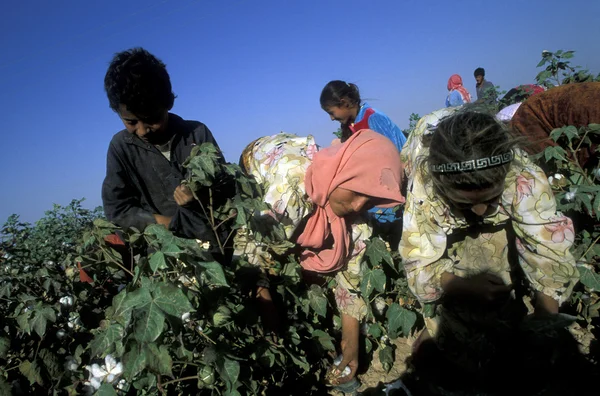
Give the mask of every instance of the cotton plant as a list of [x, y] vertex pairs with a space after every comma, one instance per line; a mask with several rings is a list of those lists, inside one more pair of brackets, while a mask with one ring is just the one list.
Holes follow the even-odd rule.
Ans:
[[[85, 382], [86, 385], [96, 390], [104, 383], [115, 384], [123, 372], [123, 366], [121, 362], [117, 362], [115, 358], [108, 354], [105, 358], [105, 364], [101, 366], [98, 364], [94, 364], [86, 367], [90, 375], [88, 381]], [[117, 385], [123, 387], [124, 385], [119, 382]]]

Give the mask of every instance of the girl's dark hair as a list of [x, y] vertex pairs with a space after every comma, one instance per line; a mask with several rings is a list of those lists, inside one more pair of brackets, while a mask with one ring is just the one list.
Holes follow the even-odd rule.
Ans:
[[345, 99], [345, 102], [350, 105], [360, 105], [361, 101], [359, 89], [355, 84], [339, 80], [333, 80], [326, 84], [321, 93], [320, 100], [321, 107], [324, 109], [335, 106], [340, 106], [343, 104], [342, 99]]
[[511, 165], [510, 162], [503, 165], [472, 171], [451, 173], [436, 173], [432, 171], [434, 165], [469, 161], [499, 155], [513, 150], [516, 146], [516, 140], [511, 137], [506, 128], [491, 115], [479, 112], [469, 111], [455, 113], [440, 122], [431, 138], [428, 156], [420, 160], [421, 171], [431, 178], [435, 190], [445, 197], [447, 189], [458, 190], [479, 190], [502, 184]]
[[131, 113], [140, 116], [150, 116], [161, 110], [169, 110], [173, 107], [175, 96], [173, 92], [169, 75], [163, 62], [142, 48], [134, 48], [116, 54], [112, 60], [106, 73], [104, 81], [104, 87], [108, 97], [110, 107], [117, 113], [120, 104], [124, 104]]

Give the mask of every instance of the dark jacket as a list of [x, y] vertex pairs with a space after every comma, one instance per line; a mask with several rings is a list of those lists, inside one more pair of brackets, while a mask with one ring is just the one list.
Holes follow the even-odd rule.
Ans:
[[199, 206], [193, 204], [188, 207], [181, 207], [175, 201], [173, 195], [175, 189], [185, 177], [186, 169], [181, 166], [190, 154], [193, 146], [208, 142], [218, 146], [210, 130], [202, 122], [185, 120], [170, 112], [168, 128], [174, 132], [171, 145], [171, 156], [170, 161], [154, 146], [139, 139], [136, 135], [124, 130], [114, 135], [109, 147], [107, 157], [107, 173], [102, 188], [102, 196], [105, 214], [109, 220], [124, 228], [134, 227], [141, 231], [148, 225], [155, 223], [154, 214], [172, 217], [169, 229], [180, 236], [188, 238], [195, 238], [215, 243], [214, 234]]

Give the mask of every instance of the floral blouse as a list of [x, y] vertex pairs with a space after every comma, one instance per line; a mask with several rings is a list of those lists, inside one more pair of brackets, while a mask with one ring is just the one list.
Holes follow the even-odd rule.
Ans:
[[[512, 228], [516, 237], [516, 248], [519, 264], [533, 289], [549, 296], [561, 303], [566, 301], [579, 278], [574, 259], [569, 250], [573, 244], [575, 235], [571, 219], [557, 212], [556, 202], [544, 172], [528, 158], [525, 152], [516, 149], [514, 160], [505, 180], [505, 189], [494, 212], [483, 218], [482, 226], [501, 226], [492, 229]], [[483, 234], [476, 240], [466, 238], [463, 243], [451, 245], [449, 241], [451, 235], [466, 229], [468, 225], [463, 216], [453, 213], [445, 202], [435, 195], [431, 182], [425, 182], [421, 170], [414, 170], [412, 186], [407, 195], [403, 221], [403, 234], [399, 249], [403, 259], [410, 289], [423, 302], [433, 302], [442, 296], [440, 281], [441, 275], [446, 272], [464, 276], [467, 268], [473, 271], [492, 270], [500, 268], [499, 272], [505, 272], [506, 265], [507, 238], [496, 238], [494, 233]]]
[[[287, 238], [291, 239], [304, 218], [311, 215], [313, 206], [305, 190], [304, 177], [314, 155], [319, 149], [312, 136], [304, 137], [286, 133], [279, 134], [258, 139], [246, 147], [241, 157], [241, 166], [261, 184], [265, 192], [264, 200], [272, 209], [256, 215], [274, 218], [283, 225]], [[363, 219], [354, 221], [351, 225], [352, 254], [344, 270], [335, 273], [337, 283], [335, 294], [337, 305], [341, 312], [361, 320], [366, 315], [367, 309], [364, 301], [352, 290], [359, 290], [362, 259], [366, 248], [365, 242], [372, 236], [372, 228]], [[272, 261], [271, 254], [265, 246], [253, 238], [252, 233], [245, 229], [240, 229], [234, 238], [234, 256], [243, 256], [252, 264], [267, 269]]]

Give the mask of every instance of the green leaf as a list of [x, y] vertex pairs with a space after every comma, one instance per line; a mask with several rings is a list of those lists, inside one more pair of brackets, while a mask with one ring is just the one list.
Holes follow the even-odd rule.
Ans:
[[141, 347], [137, 344], [133, 342], [131, 349], [124, 355], [123, 360], [124, 376], [130, 381], [145, 369], [147, 365], [147, 353], [146, 349]]
[[172, 369], [173, 364], [171, 356], [169, 354], [167, 347], [164, 345], [157, 347], [155, 343], [151, 343], [146, 346], [147, 356], [147, 363], [149, 368], [154, 372], [163, 375], [167, 375], [173, 378]]
[[381, 325], [378, 324], [378, 323], [374, 323], [370, 325], [368, 330], [368, 334], [378, 339], [382, 334], [382, 330]]
[[321, 330], [315, 330], [312, 334], [313, 338], [318, 340], [321, 345], [322, 345], [324, 349], [331, 351], [335, 351], [335, 347], [333, 343], [333, 337]]
[[39, 353], [39, 355], [42, 359], [43, 363], [51, 377], [56, 378], [63, 372], [62, 368], [59, 364], [56, 355], [47, 349], [42, 349]]
[[166, 261], [166, 258], [165, 253], [161, 252], [163, 251], [158, 251], [151, 255], [150, 259], [149, 260], [149, 264], [152, 271], [155, 272], [159, 269], [163, 269], [168, 268]]
[[383, 368], [388, 372], [390, 371], [393, 366], [394, 362], [394, 352], [392, 347], [387, 345], [384, 346], [384, 347], [380, 349], [379, 354], [379, 358]]
[[135, 339], [140, 343], [153, 342], [159, 337], [163, 330], [165, 322], [165, 315], [158, 305], [152, 302], [139, 309], [134, 311], [135, 322], [134, 335]]
[[143, 306], [151, 302], [152, 301], [152, 297], [149, 290], [146, 288], [141, 288], [131, 292], [127, 292], [125, 297], [115, 310], [115, 315], [123, 315], [135, 308]]
[[98, 228], [109, 228], [113, 229], [118, 227], [114, 224], [106, 220], [101, 218], [98, 218], [93, 221], [94, 226]]
[[367, 270], [363, 275], [360, 286], [363, 298], [369, 298], [373, 290], [377, 290], [381, 292], [385, 291], [386, 276], [383, 270], [379, 269], [373, 270]]
[[387, 263], [392, 270], [397, 271], [394, 267], [393, 260], [390, 252], [389, 252], [385, 243], [381, 238], [373, 238], [372, 240], [366, 241], [366, 248], [365, 255], [369, 260], [372, 266], [382, 263]]
[[29, 381], [31, 385], [35, 383], [39, 384], [39, 385], [43, 386], [43, 381], [41, 376], [39, 367], [35, 361], [33, 363], [28, 360], [24, 360], [19, 366], [19, 370]]
[[0, 377], [0, 395], [11, 395], [12, 393], [11, 386], [5, 381], [3, 377]]
[[199, 262], [198, 265], [203, 268], [206, 275], [208, 279], [212, 284], [216, 286], [220, 286], [229, 287], [227, 282], [221, 265], [215, 261], [210, 262]]
[[287, 348], [285, 348], [285, 350], [291, 358], [294, 363], [295, 364], [304, 370], [305, 374], [306, 373], [311, 371], [311, 367], [307, 362], [305, 357], [303, 356], [298, 356]]
[[10, 346], [11, 344], [10, 339], [9, 339], [5, 337], [0, 337], [0, 359], [7, 359], [8, 357], [8, 351], [10, 350]]
[[594, 292], [600, 292], [600, 274], [597, 274], [591, 269], [586, 266], [578, 265], [577, 267], [579, 271], [580, 275], [580, 279], [581, 283]]
[[231, 390], [235, 390], [235, 384], [239, 376], [240, 370], [240, 366], [238, 362], [230, 359], [224, 356], [220, 356], [217, 360], [216, 370], [219, 374], [221, 378], [227, 385], [227, 389]]
[[117, 394], [115, 390], [111, 384], [107, 383], [103, 383], [95, 394], [97, 396], [117, 396]]
[[55, 322], [56, 318], [54, 310], [48, 305], [43, 304], [33, 310], [34, 314], [29, 324], [41, 338], [44, 336], [46, 331], [47, 321]]
[[180, 318], [184, 313], [191, 312], [193, 308], [190, 302], [181, 289], [171, 284], [163, 283], [157, 284], [157, 286], [153, 294], [153, 301], [159, 308], [167, 314]]
[[327, 313], [327, 300], [325, 296], [324, 297], [324, 292], [322, 288], [316, 285], [312, 285], [308, 291], [308, 297], [310, 306], [319, 316], [326, 317]]
[[[400, 335], [408, 336], [417, 319], [415, 312], [408, 310], [402, 307], [397, 303], [393, 303], [388, 309], [386, 316], [388, 320], [388, 331], [389, 337], [393, 339], [398, 337]], [[401, 329], [401, 333], [397, 332]]]
[[22, 312], [17, 318], [17, 322], [19, 326], [20, 329], [25, 333], [30, 334], [31, 332], [31, 328], [29, 322], [29, 318], [31, 314], [31, 312]]
[[370, 354], [373, 348], [373, 345], [369, 338], [365, 338], [365, 353]]
[[117, 323], [114, 323], [107, 327], [106, 329], [102, 330], [96, 334], [90, 344], [91, 354], [93, 356], [103, 356], [112, 352], [115, 347], [115, 343], [122, 339], [124, 335], [124, 331], [123, 326]]

